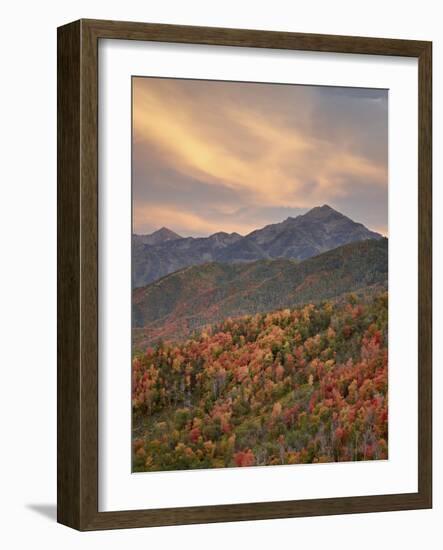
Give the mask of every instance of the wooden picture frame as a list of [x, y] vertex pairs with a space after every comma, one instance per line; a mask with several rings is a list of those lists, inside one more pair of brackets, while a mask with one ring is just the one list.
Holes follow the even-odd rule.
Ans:
[[[372, 38], [321, 35], [92, 20], [80, 20], [58, 28], [58, 485], [58, 522], [80, 530], [93, 530], [340, 514], [428, 508], [432, 507], [432, 374], [431, 370], [432, 298], [432, 81], [432, 46], [431, 42]], [[287, 501], [109, 512], [98, 512], [98, 197], [98, 43], [100, 39], [116, 39], [312, 51], [418, 58], [419, 76], [419, 165], [418, 169], [419, 193], [419, 266], [418, 455], [418, 493]]]

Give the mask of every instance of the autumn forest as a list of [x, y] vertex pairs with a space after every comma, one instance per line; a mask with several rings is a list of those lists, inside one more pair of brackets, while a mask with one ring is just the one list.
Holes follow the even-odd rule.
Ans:
[[133, 357], [133, 471], [167, 470], [383, 459], [388, 457], [387, 346], [387, 292], [382, 292], [362, 299], [351, 294], [337, 304], [329, 302], [226, 320], [179, 344], [160, 343]]

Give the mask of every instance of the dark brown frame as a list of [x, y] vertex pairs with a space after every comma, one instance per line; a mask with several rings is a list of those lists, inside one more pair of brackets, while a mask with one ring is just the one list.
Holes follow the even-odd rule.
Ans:
[[[432, 192], [432, 42], [308, 34], [91, 20], [80, 20], [58, 28], [58, 425], [58, 522], [80, 530], [92, 530], [339, 514], [431, 508], [432, 498]], [[98, 124], [98, 40], [104, 38], [328, 52], [416, 57], [419, 65], [419, 165], [418, 169], [419, 215], [419, 284], [418, 489], [417, 493], [192, 507], [106, 512], [98, 512], [98, 288], [97, 269], [98, 247]]]

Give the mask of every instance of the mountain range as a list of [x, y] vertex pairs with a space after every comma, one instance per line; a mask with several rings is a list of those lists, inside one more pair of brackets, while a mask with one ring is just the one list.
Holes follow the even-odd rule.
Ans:
[[388, 239], [378, 238], [350, 243], [305, 260], [280, 259], [262, 259], [251, 262], [229, 263], [213, 262], [185, 267], [144, 287], [133, 289], [133, 344], [136, 349], [161, 339], [180, 340], [207, 325], [219, 322], [226, 318], [261, 313], [327, 299], [337, 300], [343, 294], [353, 292], [367, 294], [387, 288], [388, 264]]
[[327, 205], [311, 209], [303, 215], [288, 218], [282, 222], [269, 225], [243, 236], [236, 233], [219, 232], [207, 237], [198, 238], [181, 236], [165, 227], [149, 235], [133, 235], [132, 242], [133, 287], [141, 287], [188, 266], [202, 265], [211, 262], [234, 263], [254, 262], [258, 260], [270, 260], [280, 258], [296, 260], [304, 260], [348, 243], [370, 239], [381, 239], [383, 235], [369, 230], [363, 225], [354, 221]]

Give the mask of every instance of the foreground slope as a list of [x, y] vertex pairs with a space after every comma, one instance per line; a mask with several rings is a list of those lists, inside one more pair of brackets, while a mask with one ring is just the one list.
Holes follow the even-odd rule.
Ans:
[[383, 459], [388, 458], [387, 347], [387, 293], [383, 293], [357, 303], [354, 295], [344, 302], [313, 305], [226, 321], [179, 345], [160, 344], [135, 355], [133, 361], [133, 471], [146, 471]]

